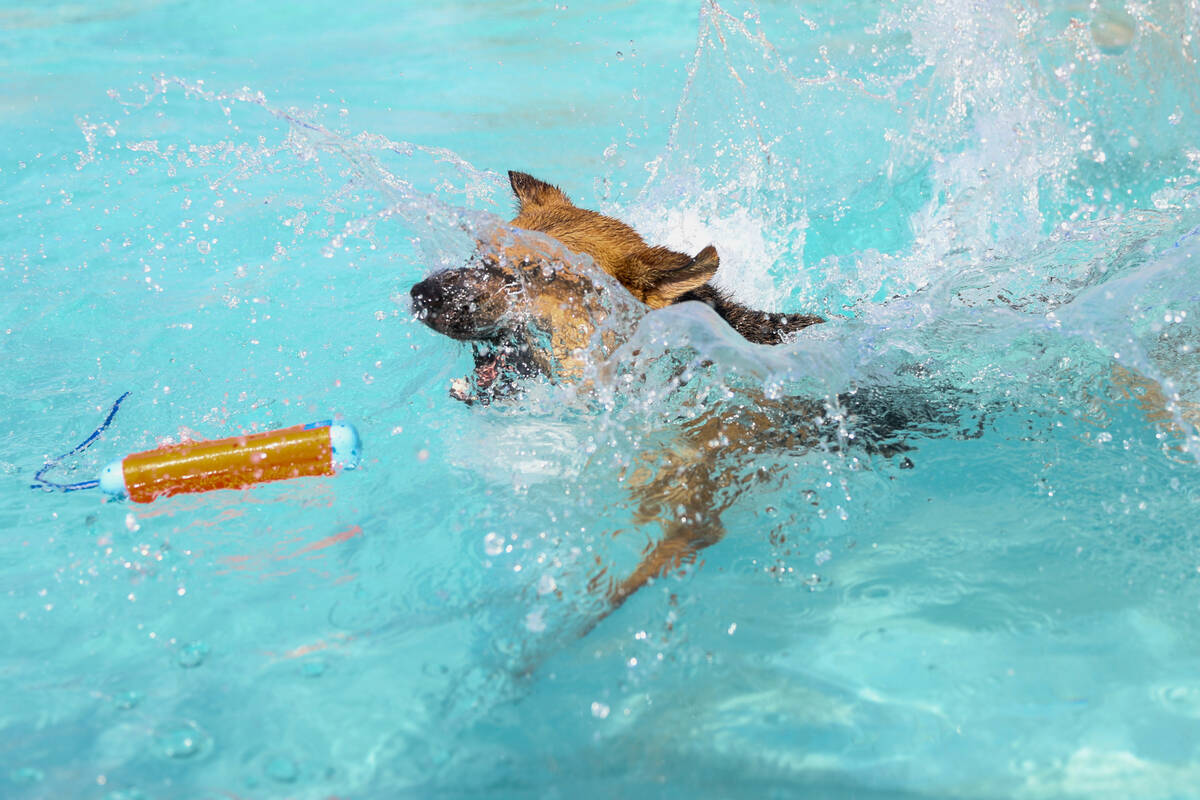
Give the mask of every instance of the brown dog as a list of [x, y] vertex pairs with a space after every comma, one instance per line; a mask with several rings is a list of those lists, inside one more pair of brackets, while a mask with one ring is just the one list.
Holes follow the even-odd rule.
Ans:
[[[814, 315], [768, 313], [747, 308], [710, 284], [719, 266], [717, 251], [710, 245], [693, 257], [662, 247], [650, 247], [631, 227], [613, 218], [575, 206], [561, 189], [520, 172], [508, 173], [519, 206], [512, 228], [481, 241], [468, 266], [436, 272], [410, 289], [415, 316], [434, 330], [477, 347], [474, 376], [452, 383], [451, 394], [460, 400], [485, 402], [515, 389], [522, 378], [541, 373], [554, 381], [580, 379], [596, 344], [595, 336], [609, 309], [602, 287], [580, 267], [577, 254], [584, 254], [633, 295], [643, 312], [691, 300], [705, 302], [735, 330], [752, 343], [779, 344], [792, 333], [824, 320]], [[720, 513], [737, 493], [722, 492], [736, 466], [719, 460], [718, 441], [724, 451], [744, 440], [762, 441], [765, 431], [780, 428], [773, 404], [762, 397], [754, 409], [743, 407], [730, 414], [708, 413], [684, 426], [668, 447], [643, 454], [637, 466], [621, 477], [638, 498], [638, 521], [658, 520], [666, 535], [647, 550], [640, 565], [627, 578], [607, 582], [612, 609], [651, 579], [695, 557], [697, 551], [721, 539]], [[772, 437], [772, 445], [787, 447], [813, 442], [818, 434], [816, 424], [792, 424]], [[800, 417], [819, 420], [822, 406], [810, 403]], [[796, 419], [797, 402], [789, 403], [790, 419]]]
[[[807, 314], [772, 314], [747, 308], [708, 283], [718, 270], [718, 255], [711, 245], [693, 256], [646, 244], [634, 230], [620, 221], [574, 205], [560, 189], [521, 172], [508, 173], [519, 207], [511, 227], [480, 241], [469, 265], [437, 272], [411, 288], [415, 316], [436, 331], [476, 346], [476, 368], [473, 377], [454, 382], [450, 394], [460, 400], [484, 402], [519, 388], [521, 379], [542, 373], [553, 381], [579, 380], [598, 361], [597, 346], [613, 351], [614, 326], [601, 325], [618, 304], [575, 254], [584, 254], [632, 295], [634, 315], [692, 300], [706, 303], [737, 332], [750, 342], [772, 345], [823, 319]], [[984, 410], [968, 395], [940, 385], [932, 388], [935, 399], [901, 390], [863, 390], [834, 398], [832, 404], [796, 397], [773, 398], [742, 390], [737, 403], [704, 410], [692, 419], [673, 425], [665, 445], [644, 450], [621, 476], [637, 501], [636, 522], [658, 522], [664, 536], [648, 545], [638, 566], [628, 576], [608, 578], [603, 567], [592, 585], [604, 584], [610, 611], [651, 580], [694, 558], [724, 535], [720, 514], [756, 479], [744, 469], [757, 451], [797, 452], [819, 445], [836, 449], [848, 443], [885, 456], [908, 451], [905, 439], [911, 434], [973, 438], [982, 434]], [[1180, 434], [1175, 415], [1189, 425], [1200, 417], [1194, 406], [1169, 402], [1160, 385], [1136, 373], [1117, 366], [1113, 382], [1155, 420]], [[964, 411], [975, 420], [964, 426]], [[904, 457], [899, 468], [913, 466]]]
[[[571, 253], [585, 254], [650, 310], [692, 300], [706, 303], [748, 341], [775, 345], [804, 327], [824, 321], [816, 315], [776, 314], [749, 309], [709, 284], [720, 264], [716, 250], [710, 245], [693, 257], [662, 247], [650, 247], [631, 227], [613, 218], [574, 205], [560, 189], [520, 172], [508, 173], [519, 207], [511, 230], [481, 243], [469, 266], [437, 272], [411, 288], [414, 313], [430, 327], [455, 339], [474, 342], [487, 352], [478, 358], [473, 387], [458, 382], [452, 392], [456, 398], [486, 400], [514, 384], [515, 379], [540, 371], [554, 380], [577, 378], [602, 312], [599, 287], [584, 274], [571, 269]], [[540, 232], [551, 239], [523, 236], [523, 232]]]

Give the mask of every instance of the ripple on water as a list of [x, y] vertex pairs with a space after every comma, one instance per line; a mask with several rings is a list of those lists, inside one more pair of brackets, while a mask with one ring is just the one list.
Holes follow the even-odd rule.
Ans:
[[1180, 685], [1162, 685], [1152, 688], [1151, 693], [1153, 700], [1161, 707], [1170, 713], [1200, 719], [1200, 686], [1194, 685], [1178, 684]]
[[201, 666], [211, 651], [210, 645], [202, 641], [195, 641], [184, 645], [180, 650], [178, 655], [177, 662], [182, 668], [195, 668]]
[[39, 783], [46, 777], [42, 770], [32, 767], [27, 766], [15, 768], [10, 771], [8, 776], [10, 781], [15, 784], [22, 785], [27, 785]]
[[149, 796], [144, 792], [136, 788], [127, 788], [112, 791], [104, 795], [104, 800], [149, 800]]
[[975, 632], [990, 631], [996, 632], [1029, 633], [1053, 628], [1053, 620], [1050, 614], [1027, 601], [1011, 587], [997, 582], [964, 581], [960, 576], [939, 576], [930, 574], [927, 580], [898, 580], [891, 577], [868, 577], [856, 582], [852, 578], [842, 582], [842, 596], [846, 613], [872, 618], [903, 616], [921, 620], [944, 628]]
[[849, 600], [859, 600], [876, 603], [883, 603], [889, 601], [896, 592], [892, 585], [881, 580], [868, 580], [864, 582], [847, 587], [846, 595]]
[[165, 724], [154, 731], [154, 748], [158, 754], [170, 759], [194, 759], [203, 758], [212, 751], [214, 743], [212, 737], [195, 722], [190, 720], [182, 720]]

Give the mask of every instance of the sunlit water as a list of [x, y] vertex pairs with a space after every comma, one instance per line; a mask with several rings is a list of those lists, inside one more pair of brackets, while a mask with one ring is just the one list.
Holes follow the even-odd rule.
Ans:
[[[388, 4], [309, 12], [264, 4], [13, 7], [0, 12], [7, 47], [0, 171], [0, 340], [4, 361], [0, 431], [0, 796], [19, 798], [390, 798], [400, 796], [1192, 797], [1200, 790], [1200, 552], [1197, 547], [1200, 296], [1200, 8], [1193, 0], [1136, 4], [926, 2], [582, 6], [524, 3], [398, 10]], [[508, 168], [555, 181], [580, 203], [628, 219], [650, 240], [693, 252], [711, 242], [722, 252], [721, 284], [756, 307], [824, 314], [831, 321], [773, 349], [741, 343], [703, 306], [609, 320], [626, 344], [596, 367], [594, 392], [537, 382], [512, 403], [468, 407], [447, 397], [447, 382], [471, 368], [466, 350], [411, 320], [407, 288], [433, 269], [462, 263], [477, 228], [509, 216]], [[944, 402], [959, 416], [910, 435], [907, 462], [849, 445], [854, 419], [812, 449], [724, 455], [726, 538], [685, 571], [646, 588], [584, 635], [602, 609], [589, 580], [630, 570], [659, 528], [641, 523], [622, 475], [700, 408], [729, 409], [752, 398], [853, 396]], [[124, 390], [134, 392], [102, 440], [56, 474], [84, 481], [112, 459], [159, 444], [343, 416], [360, 427], [368, 457], [358, 472], [138, 505], [28, 489], [35, 470], [85, 437]]]

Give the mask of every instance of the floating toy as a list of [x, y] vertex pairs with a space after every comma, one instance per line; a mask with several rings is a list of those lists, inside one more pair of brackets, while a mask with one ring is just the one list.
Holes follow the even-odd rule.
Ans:
[[221, 489], [244, 489], [256, 484], [305, 476], [332, 475], [340, 470], [357, 466], [359, 443], [357, 434], [352, 425], [323, 421], [279, 430], [209, 441], [178, 444], [133, 454], [104, 468], [98, 481], [100, 490], [114, 496], [125, 496], [136, 502], [150, 502], [159, 497]]
[[35, 477], [33, 488], [66, 491], [99, 488], [113, 497], [126, 497], [135, 502], [148, 503], [160, 497], [222, 489], [245, 489], [256, 484], [305, 476], [328, 475], [355, 468], [360, 459], [361, 445], [356, 429], [348, 423], [324, 421], [272, 431], [236, 436], [218, 440], [174, 444], [130, 455], [105, 467], [98, 480], [69, 484], [54, 483], [41, 476], [66, 458], [90, 447], [112, 421], [127, 393], [117, 400], [105, 421], [91, 436], [71, 451], [45, 464]]

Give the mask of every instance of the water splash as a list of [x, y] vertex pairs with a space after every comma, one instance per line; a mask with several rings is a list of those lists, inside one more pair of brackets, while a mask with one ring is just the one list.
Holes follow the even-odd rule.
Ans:
[[[950, 764], [933, 749], [962, 739], [947, 718], [1020, 741], [1010, 710], [1029, 696], [1006, 687], [1002, 711], [990, 702], [1001, 661], [1034, 671], [1042, 661], [1012, 651], [1042, 645], [1070, 603], [1039, 584], [1034, 567], [1057, 571], [1071, 590], [1099, 585], [1132, 607], [1186, 596], [1195, 537], [1189, 537], [1196, 442], [1197, 194], [1195, 3], [1142, 3], [1119, 18], [1106, 6], [992, 4], [931, 0], [830, 20], [827, 11], [707, 2], [667, 150], [650, 160], [644, 192], [619, 211], [651, 239], [693, 252], [713, 241], [722, 254], [721, 283], [762, 307], [829, 314], [833, 321], [775, 349], [747, 345], [702, 306], [613, 322], [621, 340], [592, 364], [593, 393], [538, 382], [516, 404], [466, 412], [443, 396], [459, 352], [408, 322], [403, 292], [430, 268], [459, 265], [507, 201], [503, 180], [448, 151], [337, 128], [319, 113], [278, 107], [253, 89], [224, 92], [172, 77], [125, 95], [120, 120], [81, 120], [80, 176], [134, 182], [153, 198], [178, 198], [179, 213], [152, 233], [114, 207], [110, 248], [135, 257], [89, 266], [121, 286], [145, 287], [162, 303], [123, 353], [105, 354], [104, 379], [169, 373], [129, 438], [284, 417], [316, 404], [357, 405], [383, 442], [358, 483], [336, 491], [259, 495], [129, 520], [106, 513], [96, 527], [116, 539], [83, 565], [65, 543], [47, 548], [71, 580], [117, 583], [144, 607], [182, 608], [175, 586], [216, 603], [231, 585], [246, 602], [236, 630], [219, 651], [260, 650], [282, 623], [259, 609], [296, 615], [287, 654], [318, 648], [300, 631], [333, 629], [321, 681], [330, 720], [381, 707], [378, 686], [398, 695], [405, 714], [304, 728], [360, 759], [354, 788], [495, 786], [506, 765], [532, 762], [496, 744], [511, 699], [520, 698], [589, 742], [599, 738], [645, 774], [697, 756], [792, 782], [834, 772], [934, 793], [975, 780], [979, 760]], [[788, 398], [829, 425], [813, 446], [731, 451], [704, 465], [721, 483], [707, 497], [730, 532], [704, 567], [651, 587], [580, 645], [573, 636], [601, 611], [604, 580], [633, 569], [674, 509], [656, 495], [643, 514], [637, 470], [670, 467], [680, 430]], [[167, 761], [237, 762], [220, 748], [242, 730], [232, 719], [202, 720], [217, 742], [181, 736], [163, 676], [148, 674], [136, 712], [158, 715], [148, 729], [171, 739]], [[908, 457], [858, 445], [873, 430], [855, 413], [863, 398], [894, 404], [949, 403], [956, 418], [923, 420]], [[967, 689], [933, 704], [919, 682], [892, 692], [872, 665], [909, 663], [927, 649], [926, 671], [953, 662]], [[342, 529], [344, 508], [362, 516], [363, 535], [325, 561], [295, 561], [299, 539]], [[297, 693], [271, 695], [278, 663], [312, 683], [286, 654], [237, 683], [236, 698], [266, 694], [292, 722]], [[283, 747], [251, 759], [272, 781], [308, 776], [310, 759]], [[866, 736], [885, 753], [912, 753], [912, 731], [928, 733], [904, 777], [888, 773], [855, 749]], [[169, 537], [182, 552], [168, 568], [123, 552]], [[58, 275], [45, 284], [85, 309], [101, 301]], [[558, 744], [566, 764], [593, 775], [592, 751]], [[1030, 787], [1064, 787], [1053, 766], [1029, 765]], [[115, 317], [144, 311], [141, 289], [110, 305]], [[820, 757], [816, 766], [777, 745], [803, 738]], [[1015, 786], [1002, 768], [980, 779], [1001, 795]], [[231, 674], [212, 658], [186, 677]], [[308, 617], [276, 600], [282, 593], [318, 610]], [[679, 720], [672, 707], [705, 721], [697, 736]], [[1130, 640], [1153, 646], [1156, 636], [1132, 624]], [[978, 663], [953, 653], [981, 643]], [[554, 689], [581, 674], [582, 690]]]

